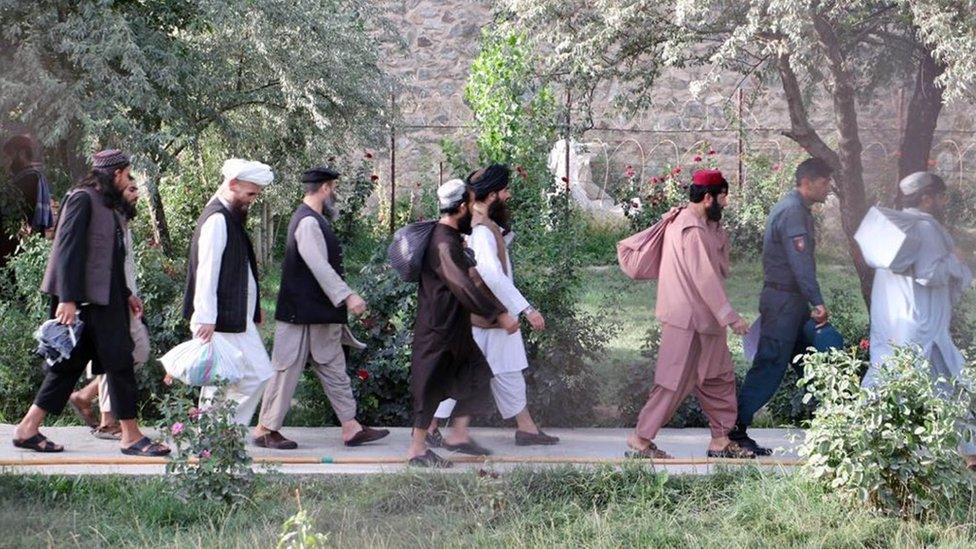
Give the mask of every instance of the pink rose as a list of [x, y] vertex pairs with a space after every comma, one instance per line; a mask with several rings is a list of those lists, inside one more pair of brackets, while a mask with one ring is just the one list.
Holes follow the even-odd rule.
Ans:
[[180, 422], [175, 422], [171, 427], [171, 433], [173, 436], [177, 436], [183, 432], [184, 428], [184, 424]]
[[209, 450], [205, 449], [200, 454], [200, 458], [203, 459], [207, 459], [211, 457], [211, 453]]
[[702, 157], [698, 155], [696, 155], [693, 159], [694, 162], [700, 162], [702, 161]]
[[870, 341], [867, 339], [862, 339], [859, 344], [859, 348], [863, 351], [868, 351], [870, 348]]
[[360, 380], [365, 381], [369, 379], [370, 375], [368, 371], [364, 369], [359, 369], [357, 372], [357, 376]]

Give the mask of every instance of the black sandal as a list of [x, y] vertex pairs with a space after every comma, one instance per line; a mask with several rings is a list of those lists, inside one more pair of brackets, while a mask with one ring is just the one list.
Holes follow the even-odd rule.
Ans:
[[447, 450], [474, 456], [487, 456], [491, 455], [491, 451], [475, 442], [473, 439], [469, 439], [468, 441], [460, 444], [450, 444], [445, 441], [442, 443], [442, 447]]
[[132, 445], [121, 449], [121, 452], [126, 455], [144, 456], [153, 457], [165, 456], [172, 452], [170, 448], [162, 444], [152, 442], [149, 438], [145, 436]]
[[409, 459], [408, 464], [410, 466], [426, 468], [449, 468], [453, 467], [453, 463], [430, 450], [429, 450], [422, 456], [414, 457]]
[[15, 447], [30, 450], [41, 453], [55, 453], [64, 451], [64, 447], [53, 443], [42, 434], [39, 433], [26, 439], [13, 439], [12, 442]]

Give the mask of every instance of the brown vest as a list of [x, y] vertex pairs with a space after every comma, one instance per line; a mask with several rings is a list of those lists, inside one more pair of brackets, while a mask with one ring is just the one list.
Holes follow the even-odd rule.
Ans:
[[[80, 192], [88, 194], [91, 200], [91, 216], [88, 228], [86, 261], [84, 274], [85, 303], [100, 305], [108, 305], [110, 292], [111, 277], [104, 274], [112, 272], [116, 224], [119, 215], [105, 204], [104, 196], [96, 189], [89, 187], [80, 187], [69, 192], [68, 196]], [[57, 295], [56, 265], [61, 249], [62, 235], [60, 223], [56, 232], [52, 250], [41, 286], [41, 291], [50, 295]], [[66, 211], [58, 219], [64, 219]], [[64, 202], [67, 207], [67, 196]]]
[[[482, 225], [489, 229], [495, 238], [496, 243], [497, 253], [503, 272], [508, 276], [508, 257], [506, 244], [501, 229], [487, 214], [484, 207], [478, 205], [474, 205], [472, 217], [472, 228], [479, 225]], [[472, 325], [480, 328], [493, 329], [502, 327], [496, 322], [490, 322], [483, 317], [473, 314], [471, 314], [471, 321]], [[487, 288], [480, 276], [475, 276], [475, 280], [478, 285], [484, 287], [485, 291], [491, 293], [489, 288]]]

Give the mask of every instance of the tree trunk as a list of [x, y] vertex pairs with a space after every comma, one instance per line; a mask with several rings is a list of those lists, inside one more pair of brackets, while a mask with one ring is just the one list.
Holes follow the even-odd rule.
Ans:
[[158, 182], [163, 171], [163, 167], [157, 163], [152, 165], [155, 169], [150, 169], [145, 182], [149, 206], [150, 215], [152, 222], [154, 238], [161, 248], [166, 256], [171, 257], [173, 252], [171, 240], [162, 199], [158, 187]]
[[908, 105], [904, 133], [901, 137], [900, 152], [898, 163], [899, 179], [916, 172], [928, 170], [935, 129], [943, 106], [943, 90], [935, 84], [935, 80], [943, 73], [944, 67], [932, 58], [931, 51], [925, 48], [920, 58], [916, 76], [914, 92]]

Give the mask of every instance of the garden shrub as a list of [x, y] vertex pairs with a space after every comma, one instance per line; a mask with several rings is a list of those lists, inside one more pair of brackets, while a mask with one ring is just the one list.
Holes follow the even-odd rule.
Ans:
[[743, 186], [730, 185], [730, 205], [723, 219], [723, 224], [729, 234], [732, 254], [737, 257], [754, 257], [761, 255], [767, 217], [770, 211], [786, 192], [793, 188], [793, 174], [795, 170], [795, 161], [782, 164], [774, 162], [769, 157], [761, 155], [749, 155], [745, 160], [748, 176]]
[[226, 396], [226, 387], [219, 387], [211, 403], [201, 408], [197, 406], [193, 397], [197, 391], [178, 383], [162, 399], [159, 405], [161, 416], [157, 428], [172, 439], [173, 453], [166, 465], [167, 478], [172, 484], [178, 497], [183, 500], [211, 500], [232, 504], [246, 502], [253, 488], [254, 473], [251, 468], [252, 460], [246, 449], [247, 428], [232, 421], [238, 404]]
[[[836, 351], [807, 355], [804, 360], [805, 374], [801, 382], [820, 404], [799, 453], [808, 460], [802, 469], [805, 473], [844, 497], [862, 501], [883, 512], [909, 517], [930, 516], [941, 502], [950, 501], [971, 486], [957, 448], [962, 439], [956, 422], [968, 413], [969, 395], [962, 389], [954, 396], [943, 398], [930, 376], [929, 364], [911, 349], [898, 349], [880, 372], [877, 386], [867, 391], [859, 387], [865, 359], [855, 351]], [[968, 373], [963, 385], [968, 387], [971, 379]]]

